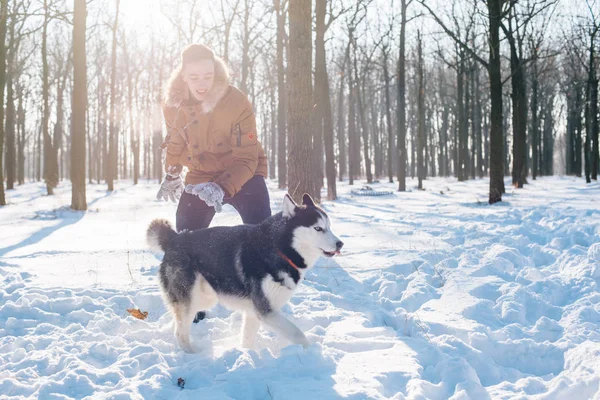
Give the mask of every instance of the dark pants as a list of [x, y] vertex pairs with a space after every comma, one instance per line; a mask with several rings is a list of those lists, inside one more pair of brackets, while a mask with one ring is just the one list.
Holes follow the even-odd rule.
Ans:
[[[255, 175], [242, 186], [241, 190], [232, 197], [224, 199], [224, 203], [232, 205], [238, 212], [244, 224], [256, 224], [261, 222], [271, 215], [269, 196], [265, 181], [262, 176]], [[184, 191], [181, 196], [176, 213], [176, 228], [178, 232], [185, 230], [193, 230], [207, 228], [215, 215], [214, 207], [210, 207], [197, 196], [188, 193]]]

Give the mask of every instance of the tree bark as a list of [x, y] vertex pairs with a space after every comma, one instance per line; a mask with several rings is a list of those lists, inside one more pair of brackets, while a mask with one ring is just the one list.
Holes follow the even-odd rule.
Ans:
[[335, 159], [333, 142], [334, 138], [329, 82], [326, 65], [325, 34], [327, 27], [325, 23], [325, 19], [327, 4], [327, 0], [316, 0], [316, 28], [315, 51], [315, 91], [317, 100], [315, 103], [315, 107], [318, 113], [318, 119], [322, 122], [317, 126], [322, 127], [323, 135], [323, 142], [325, 149], [325, 167], [327, 182], [327, 200], [335, 200], [337, 197]]
[[509, 32], [511, 78], [512, 96], [512, 116], [513, 138], [513, 148], [512, 181], [514, 186], [521, 189], [526, 182], [527, 171], [526, 138], [527, 112], [526, 83], [523, 63], [518, 53], [517, 44]]
[[114, 180], [117, 179], [118, 167], [118, 130], [116, 124], [115, 106], [116, 98], [116, 81], [117, 33], [119, 14], [120, 0], [116, 0], [116, 11], [114, 23], [112, 27], [112, 40], [111, 63], [110, 99], [109, 120], [108, 158], [107, 156], [108, 168], [107, 181], [108, 191], [114, 191]]
[[9, 71], [6, 83], [6, 118], [5, 122], [6, 148], [6, 158], [5, 162], [6, 170], [6, 189], [9, 190], [14, 189], [14, 184], [16, 176], [16, 156], [15, 141], [16, 113], [15, 109], [13, 71], [11, 71], [11, 65], [14, 60], [14, 54], [11, 54], [8, 65]]
[[599, 147], [598, 141], [599, 133], [598, 108], [598, 79], [596, 71], [595, 48], [595, 34], [599, 32], [600, 26], [592, 33], [589, 50], [589, 62], [588, 71], [587, 94], [586, 132], [586, 154], [588, 167], [586, 167], [586, 180], [589, 184], [590, 179], [597, 180], [598, 167]]
[[417, 60], [418, 98], [417, 102], [418, 106], [418, 121], [417, 144], [417, 166], [418, 188], [419, 190], [423, 190], [423, 181], [425, 177], [424, 153], [426, 144], [425, 129], [425, 98], [424, 75], [422, 52], [422, 42], [420, 33], [418, 30], [417, 35], [418, 56]]
[[393, 162], [393, 152], [395, 149], [395, 145], [391, 119], [391, 107], [392, 109], [390, 98], [390, 79], [388, 67], [388, 48], [387, 45], [382, 48], [383, 62], [384, 86], [385, 104], [385, 113], [388, 137], [387, 144], [387, 171], [389, 183], [393, 183], [394, 179]]
[[[531, 161], [531, 167], [532, 179], [536, 180], [539, 171], [538, 164], [538, 150], [539, 132], [538, 109], [538, 80], [537, 57], [537, 47], [532, 50], [534, 51], [531, 74], [531, 131], [530, 135], [531, 139], [531, 152], [532, 156]], [[569, 127], [567, 130], [567, 154], [569, 152], [571, 133]], [[567, 174], [569, 174], [572, 163], [569, 159], [567, 162]], [[569, 100], [571, 104], [573, 103]]]
[[20, 185], [24, 184], [25, 172], [25, 146], [27, 141], [26, 138], [25, 111], [23, 105], [23, 97], [22, 88], [20, 85], [17, 90], [19, 102], [18, 101], [17, 120], [18, 131], [17, 142], [17, 176], [18, 184]]
[[[0, 48], [0, 206], [5, 206], [6, 204], [3, 170], [4, 138], [5, 134], [3, 120], [4, 122], [4, 92], [6, 80], [6, 48], [3, 44]], [[7, 28], [8, 8], [8, 0], [0, 0], [0, 43], [4, 44], [5, 42]]]
[[42, 55], [42, 96], [43, 98], [42, 133], [44, 145], [44, 178], [46, 185], [48, 195], [53, 195], [53, 189], [58, 185], [58, 167], [56, 153], [52, 139], [49, 133], [49, 119], [50, 115], [49, 100], [49, 69], [47, 55], [47, 30], [50, 18], [47, 0], [44, 0], [44, 19], [42, 31], [42, 43], [41, 47]]
[[401, 0], [401, 19], [399, 45], [398, 78], [397, 119], [397, 140], [398, 164], [397, 168], [398, 182], [398, 191], [406, 191], [406, 164], [407, 160], [406, 147], [406, 111], [405, 107], [406, 101], [406, 87], [405, 66], [406, 62], [405, 53], [406, 29], [407, 17], [407, 4], [406, 0]]
[[[348, 159], [349, 185], [353, 185], [355, 180], [359, 174], [359, 162], [357, 154], [358, 146], [357, 141], [358, 141], [356, 125], [356, 117], [355, 100], [356, 92], [352, 70], [352, 64], [348, 58], [347, 68], [348, 80]], [[353, 40], [351, 36], [349, 39], [349, 44]], [[350, 37], [353, 33], [350, 30]]]
[[277, 75], [277, 91], [278, 95], [277, 114], [278, 138], [278, 149], [277, 153], [278, 157], [278, 186], [281, 190], [287, 186], [287, 151], [286, 147], [287, 139], [286, 119], [287, 121], [286, 108], [286, 95], [285, 80], [284, 57], [285, 16], [285, 13], [282, 7], [282, 0], [274, 0], [277, 22], [276, 51]]
[[289, 160], [288, 164], [289, 190], [291, 196], [296, 202], [301, 203], [303, 194], [307, 193], [318, 198], [314, 192], [314, 167], [311, 163], [312, 157], [312, 101], [312, 34], [311, 30], [312, 16], [312, 0], [290, 0], [289, 9], [289, 42], [290, 52], [288, 78], [290, 90], [288, 99], [289, 131]]
[[72, 195], [71, 208], [75, 210], [87, 210], [85, 175], [86, 177], [86, 120], [87, 98], [86, 57], [86, 18], [87, 14], [86, 5], [86, 0], [75, 0], [74, 8], [73, 39], [73, 83], [71, 129], [71, 169]]
[[502, 200], [502, 195], [504, 192], [504, 177], [503, 170], [504, 154], [503, 131], [502, 108], [502, 85], [500, 51], [500, 38], [499, 34], [501, 17], [501, 0], [488, 0], [487, 4], [488, 8], [489, 28], [489, 61], [488, 66], [489, 72], [491, 105], [490, 122], [490, 169], [489, 204], [493, 204]]

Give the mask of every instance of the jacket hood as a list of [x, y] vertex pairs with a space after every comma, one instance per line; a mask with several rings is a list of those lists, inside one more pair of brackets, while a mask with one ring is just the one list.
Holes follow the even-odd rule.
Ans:
[[[207, 113], [212, 112], [221, 99], [225, 96], [229, 89], [229, 75], [227, 67], [224, 61], [216, 56], [214, 61], [215, 67], [215, 72], [213, 85], [206, 95], [201, 104], [202, 112]], [[181, 75], [182, 66], [180, 64], [173, 72], [167, 83], [165, 90], [165, 94], [164, 103], [166, 107], [173, 108], [177, 108], [187, 103], [192, 100], [188, 88]]]

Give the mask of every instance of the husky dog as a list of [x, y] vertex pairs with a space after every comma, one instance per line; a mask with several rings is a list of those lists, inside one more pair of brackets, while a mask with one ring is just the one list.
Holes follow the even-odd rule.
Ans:
[[165, 252], [160, 268], [159, 279], [164, 300], [174, 318], [175, 335], [181, 348], [187, 352], [192, 352], [190, 340], [190, 327], [197, 311], [209, 309], [219, 303], [230, 310], [244, 312], [242, 346], [252, 348], [261, 324], [281, 335], [292, 342], [307, 347], [309, 343], [302, 331], [279, 311], [290, 299], [307, 272], [321, 256], [330, 257], [340, 253], [343, 244], [331, 231], [329, 218], [323, 210], [315, 205], [311, 197], [305, 193], [302, 205], [297, 205], [287, 193], [283, 201], [283, 211], [256, 225], [242, 225], [230, 227], [215, 227], [177, 234], [166, 220], [158, 219], [152, 222], [147, 231], [147, 240], [150, 246]]

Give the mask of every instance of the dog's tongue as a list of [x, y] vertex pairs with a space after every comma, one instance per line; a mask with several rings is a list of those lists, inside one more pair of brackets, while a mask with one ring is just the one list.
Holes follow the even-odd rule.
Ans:
[[333, 253], [339, 255], [342, 253], [338, 250], [337, 250]]

